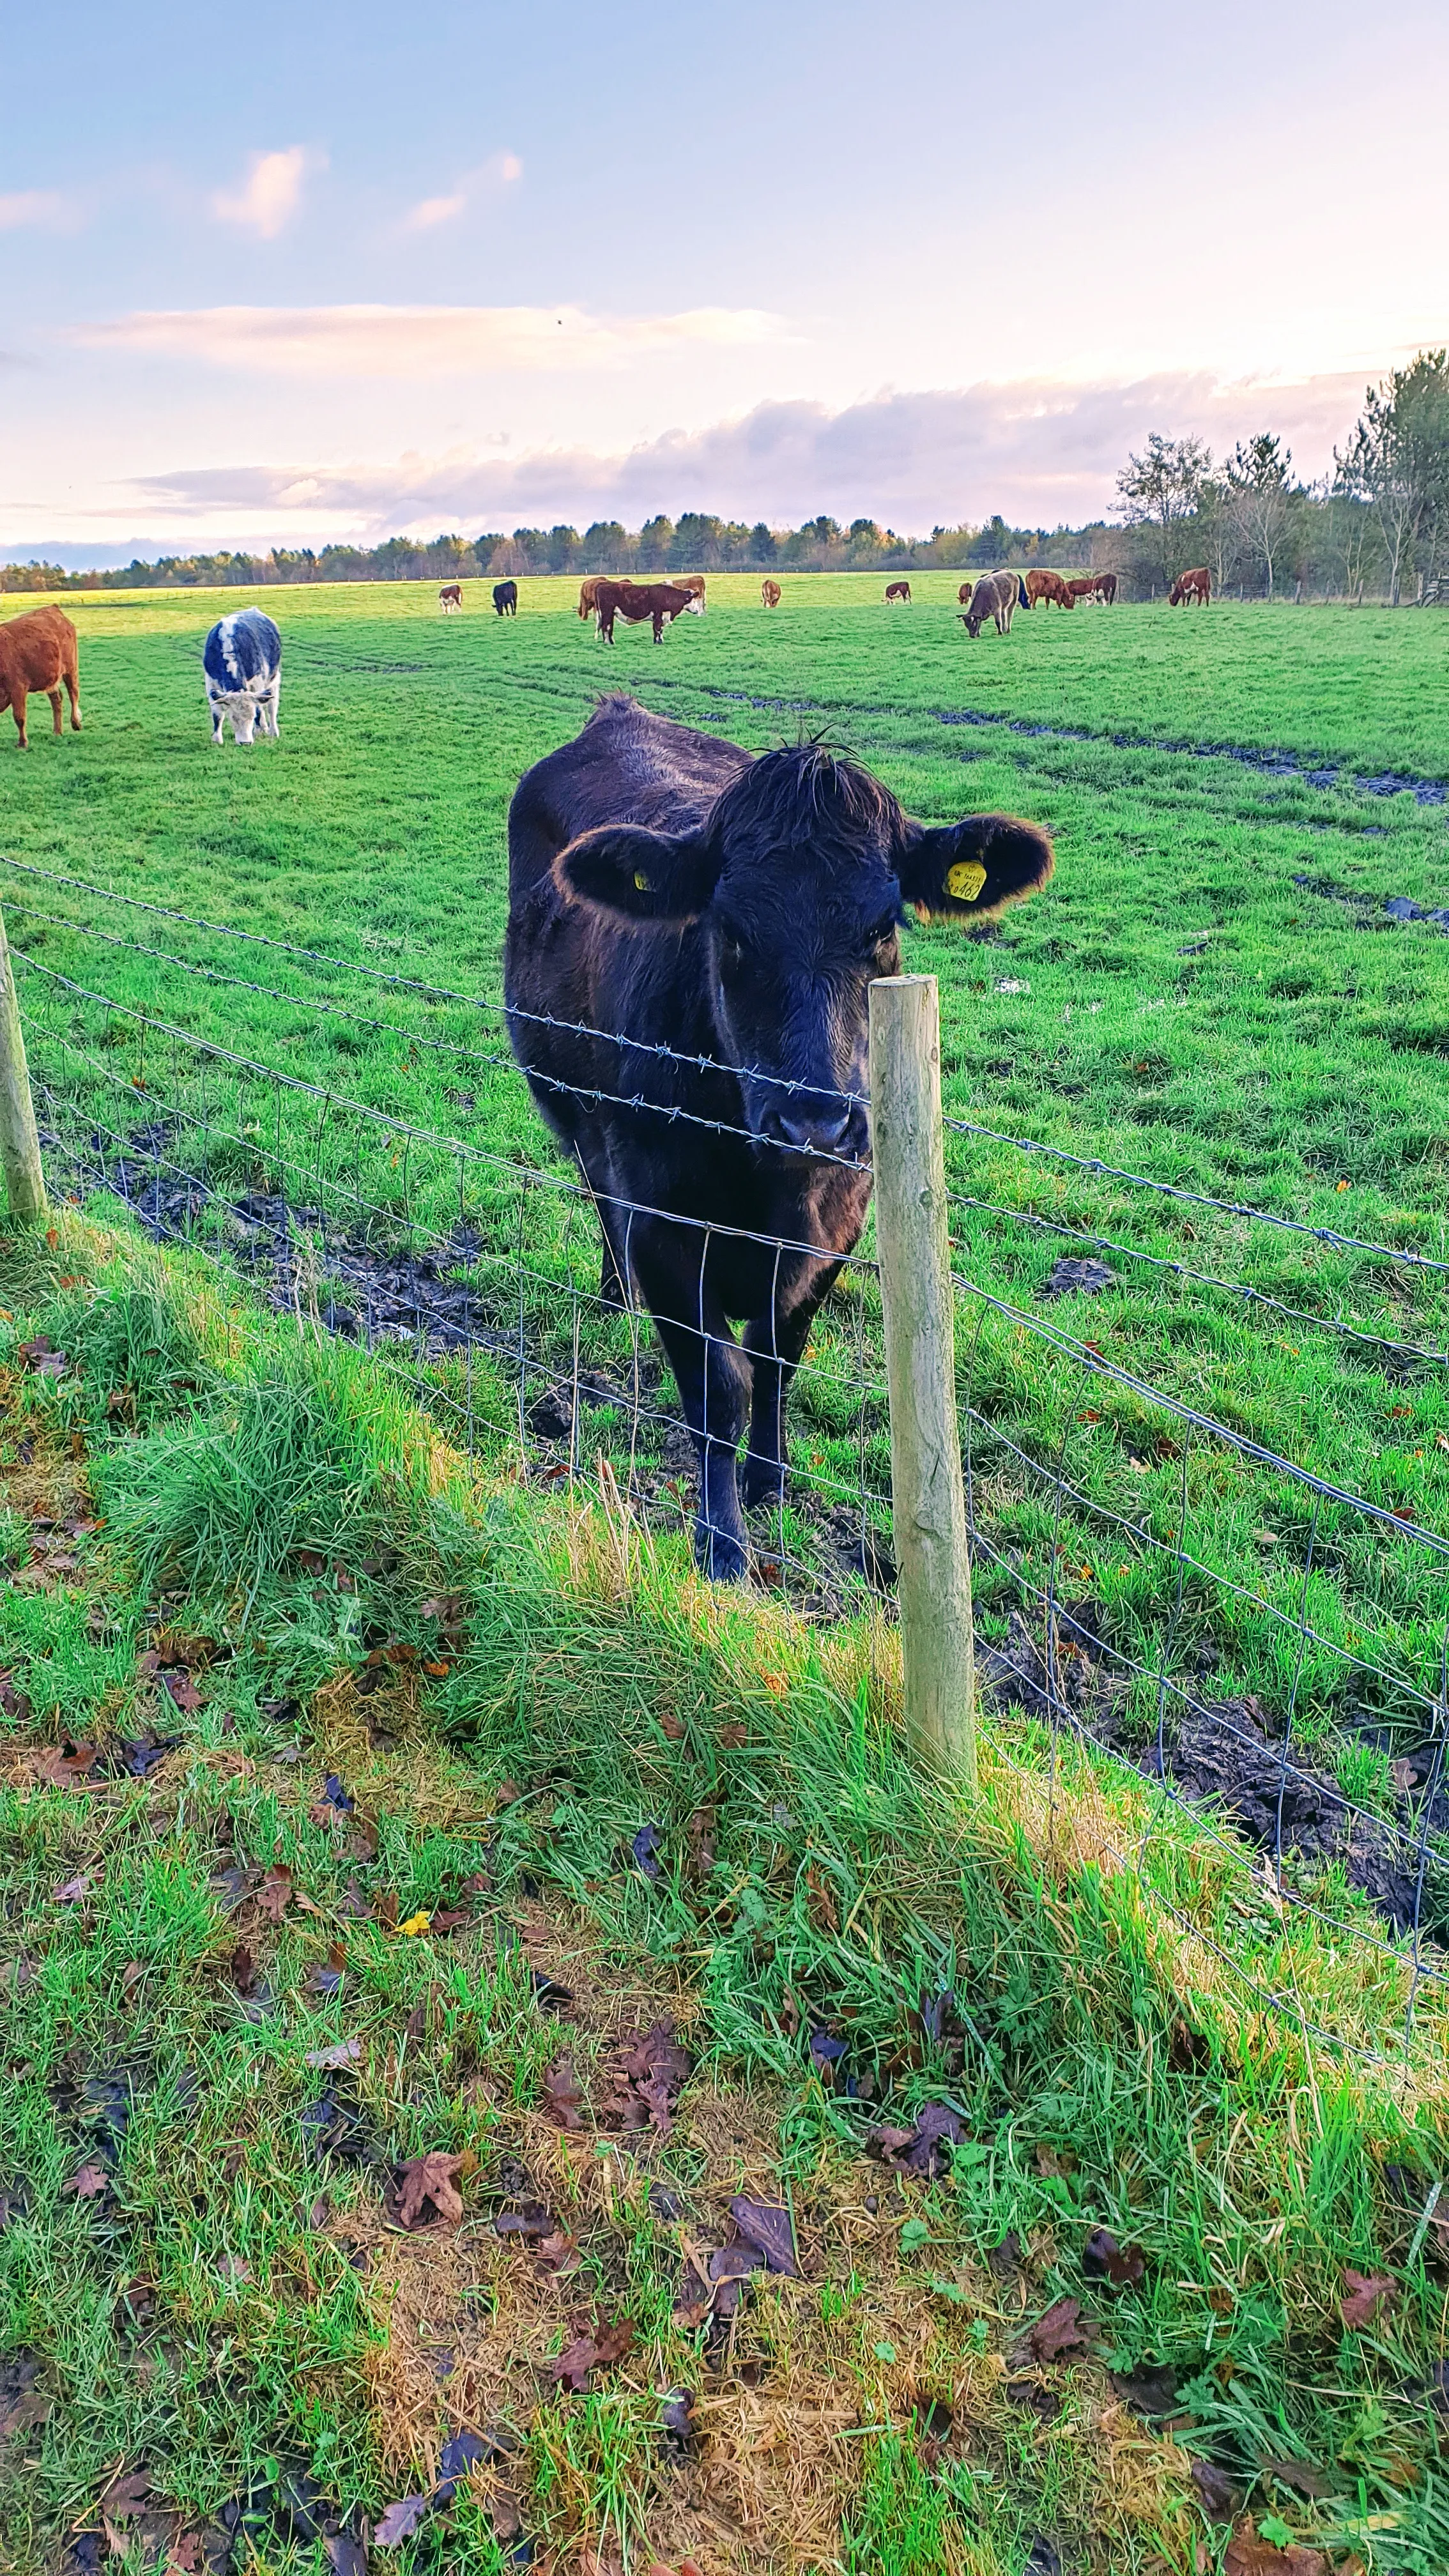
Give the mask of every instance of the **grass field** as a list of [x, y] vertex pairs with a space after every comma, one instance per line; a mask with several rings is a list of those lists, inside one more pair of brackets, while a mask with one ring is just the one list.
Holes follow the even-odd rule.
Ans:
[[[1411, 1969], [1391, 1943], [1334, 1937], [1125, 1771], [1004, 1712], [987, 1733], [985, 1804], [969, 1826], [901, 1762], [890, 1634], [859, 1598], [833, 1624], [695, 1586], [683, 1543], [517, 1485], [508, 1382], [474, 1372], [471, 1463], [439, 1440], [459, 1420], [457, 1364], [407, 1372], [226, 1302], [210, 1277], [66, 1215], [50, 1248], [6, 1256], [0, 1406], [12, 1583], [0, 1612], [10, 2073], [0, 2124], [0, 2424], [12, 2420], [7, 2547], [29, 2576], [78, 2528], [190, 2570], [246, 2542], [271, 2567], [349, 2558], [355, 2517], [434, 2486], [450, 2431], [504, 2443], [401, 2552], [426, 2570], [537, 2564], [825, 2567], [949, 2576], [1220, 2566], [1239, 2510], [1234, 2576], [1439, 2569], [1449, 2554], [1435, 2408], [1443, 2384], [1442, 2009], [1431, 1984], [1403, 2052]], [[517, 1184], [366, 1127], [337, 1097], [524, 1165], [550, 1159], [488, 1009], [355, 979], [360, 964], [497, 1003], [507, 799], [522, 767], [576, 730], [604, 681], [755, 747], [822, 725], [928, 819], [1004, 805], [1051, 826], [1057, 880], [985, 944], [911, 931], [906, 960], [941, 976], [949, 1112], [977, 1126], [1444, 1261], [1449, 939], [1383, 904], [1449, 905], [1446, 809], [1362, 790], [1355, 774], [1449, 774], [1443, 622], [1326, 610], [1041, 612], [971, 646], [943, 575], [888, 613], [872, 580], [792, 580], [773, 619], [748, 581], [712, 581], [709, 616], [603, 654], [562, 584], [527, 584], [516, 624], [403, 587], [272, 596], [286, 638], [281, 745], [214, 752], [198, 687], [204, 596], [81, 603], [84, 735], [0, 755], [0, 848], [11, 858], [337, 958], [332, 972], [0, 871], [13, 945], [152, 1025], [20, 968], [47, 1115], [85, 1160], [98, 1119], [233, 1193], [271, 1188], [391, 1231], [501, 1228]], [[1062, 1348], [962, 1291], [962, 1376], [972, 1432], [987, 1638], [1057, 1569], [1123, 1652], [1261, 1698], [1373, 1813], [1396, 1814], [1388, 1760], [1420, 1743], [1440, 1672], [1446, 1587], [1426, 1548], [1194, 1438], [1094, 1357], [1432, 1530], [1449, 1528], [1445, 1368], [1314, 1324], [1445, 1350], [1449, 1283], [952, 1133], [959, 1268], [1027, 1318], [1069, 1228], [1119, 1242], [1105, 1294], [1050, 1310]], [[857, 1434], [825, 1383], [869, 1335], [859, 1302], [827, 1321], [796, 1423], [797, 1467], [856, 1477]], [[790, 2213], [801, 2274], [757, 2275], [732, 2320], [706, 2277], [736, 2195]], [[642, 2109], [611, 2050], [668, 2013], [695, 2067]], [[447, 2155], [464, 2217], [404, 2224], [398, 2168]], [[1155, 735], [1277, 751], [1346, 773], [1330, 785], [1148, 745]], [[325, 1099], [196, 1066], [161, 1021], [287, 1072]], [[600, 2318], [635, 2330], [583, 2391], [552, 2367]], [[592, 1248], [538, 1193], [541, 1251], [584, 1296]], [[1301, 1884], [1360, 1937], [1374, 1921], [1334, 1870]], [[1151, 1268], [1139, 1254], [1251, 1284], [1302, 1319]], [[963, 2140], [950, 2171], [912, 2123], [946, 2099]], [[209, 981], [84, 933], [79, 923], [255, 985]], [[1120, 2285], [1093, 2276], [1092, 2228], [1132, 2249]], [[1344, 2318], [1345, 2266], [1394, 2289]], [[1087, 741], [951, 721], [968, 713], [1085, 732]], [[893, 2165], [860, 2156], [877, 2121], [904, 2131]], [[885, 1421], [872, 1419], [866, 1467], [884, 1486]], [[1178, 1533], [1204, 1569], [1179, 1589]]]

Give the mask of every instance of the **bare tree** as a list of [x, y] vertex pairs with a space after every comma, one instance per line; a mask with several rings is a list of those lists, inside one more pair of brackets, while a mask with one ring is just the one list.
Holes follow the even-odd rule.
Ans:
[[1335, 452], [1335, 491], [1365, 504], [1373, 512], [1387, 562], [1391, 605], [1400, 605], [1404, 581], [1417, 567], [1419, 600], [1436, 595], [1449, 555], [1449, 351], [1421, 352], [1409, 367], [1395, 371], [1376, 388], [1367, 388], [1364, 407], [1345, 452]]
[[1289, 478], [1291, 451], [1282, 449], [1278, 436], [1265, 432], [1237, 445], [1226, 467], [1226, 508], [1246, 551], [1263, 570], [1267, 597], [1274, 595], [1275, 565], [1289, 535], [1296, 491]]

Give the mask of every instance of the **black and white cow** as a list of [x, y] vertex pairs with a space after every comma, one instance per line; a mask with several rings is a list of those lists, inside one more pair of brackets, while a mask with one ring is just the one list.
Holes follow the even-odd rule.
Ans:
[[249, 746], [259, 723], [262, 734], [278, 737], [281, 641], [275, 622], [256, 606], [250, 606], [224, 616], [208, 633], [203, 655], [206, 692], [212, 715], [214, 743], [221, 745], [225, 720], [230, 718], [236, 743]]

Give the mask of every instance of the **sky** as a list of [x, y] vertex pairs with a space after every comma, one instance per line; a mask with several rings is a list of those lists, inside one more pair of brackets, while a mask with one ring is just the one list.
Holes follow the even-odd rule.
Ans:
[[1267, 425], [1284, 433], [1305, 476], [1325, 470], [1369, 379], [1449, 335], [1449, 155], [1428, 147], [1413, 102], [1449, 95], [1449, 13], [1439, 0], [1250, 0], [1149, 15], [1133, 0], [744, 0], [725, 8], [688, 0], [436, 0], [415, 12], [364, 0], [251, 0], [243, 22], [168, 0], [77, 0], [64, 24], [26, 10], [6, 30], [8, 114], [0, 142], [0, 559], [42, 552], [80, 563], [196, 546], [298, 544], [711, 509], [749, 520], [872, 516], [908, 534], [990, 515], [1049, 527], [1107, 512], [1118, 466], [1151, 429], [1205, 434], [1217, 451]]

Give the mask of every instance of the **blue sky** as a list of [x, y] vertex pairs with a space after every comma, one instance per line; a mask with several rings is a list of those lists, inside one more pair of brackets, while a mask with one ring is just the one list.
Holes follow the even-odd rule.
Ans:
[[270, 541], [712, 506], [753, 518], [870, 512], [909, 530], [1001, 509], [1049, 524], [1104, 508], [1117, 461], [1148, 427], [1203, 429], [1216, 446], [1271, 421], [1315, 472], [1349, 425], [1366, 376], [1449, 333], [1449, 158], [1428, 142], [1422, 103], [1449, 95], [1449, 11], [1389, 0], [1373, 16], [1335, 0], [1152, 14], [1118, 0], [772, 3], [532, 0], [530, 6], [253, 5], [239, 18], [144, 0], [123, 11], [82, 0], [63, 24], [28, 10], [9, 27], [0, 199], [6, 286], [0, 313], [0, 549]]

